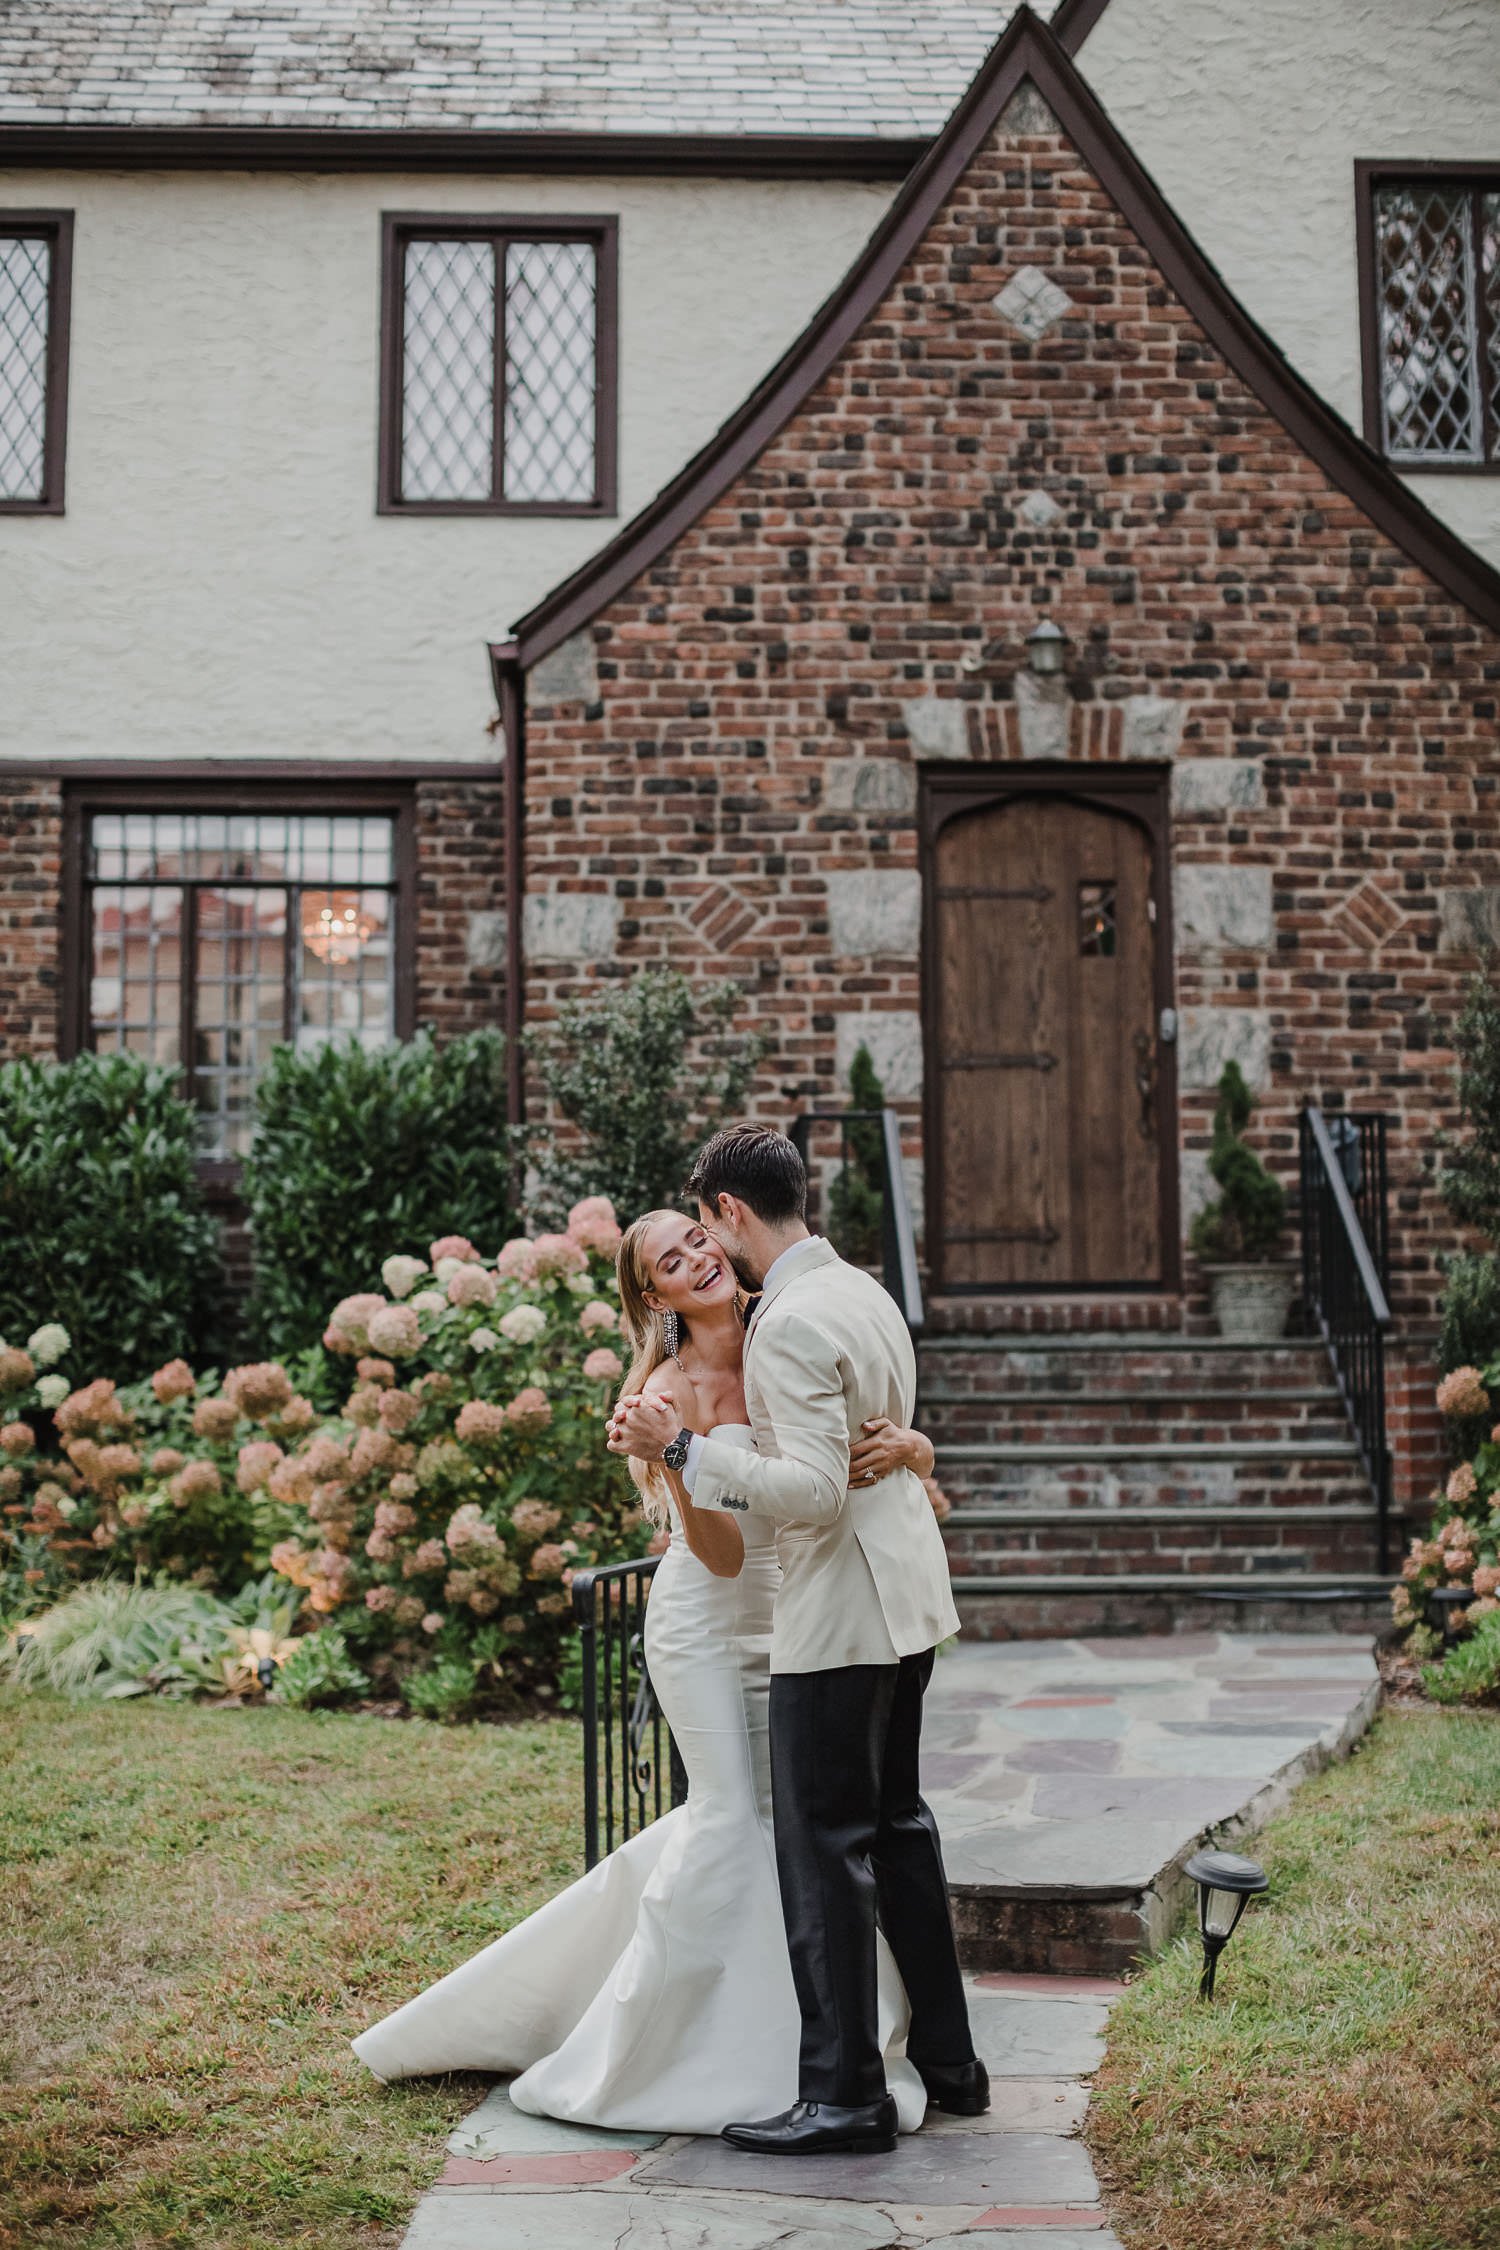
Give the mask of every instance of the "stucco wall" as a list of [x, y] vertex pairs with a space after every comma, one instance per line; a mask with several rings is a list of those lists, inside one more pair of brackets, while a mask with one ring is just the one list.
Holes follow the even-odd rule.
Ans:
[[[1232, 287], [1297, 367], [1354, 428], [1363, 429], [1353, 171], [1356, 158], [1500, 162], [1500, 11], [1493, 0], [1259, 0], [1251, 7], [1225, 8], [1214, 0], [1113, 0], [1077, 57], [1080, 69], [1142, 161]], [[1500, 565], [1500, 481], [1444, 473], [1408, 479], [1425, 503], [1489, 559]]]
[[76, 210], [66, 516], [0, 518], [0, 758], [493, 758], [484, 645], [614, 532], [614, 521], [376, 517], [374, 510], [381, 210], [613, 213], [620, 217], [620, 516], [636, 511], [734, 407], [840, 277], [894, 192], [888, 184], [50, 172], [0, 172], [0, 208], [61, 207]]

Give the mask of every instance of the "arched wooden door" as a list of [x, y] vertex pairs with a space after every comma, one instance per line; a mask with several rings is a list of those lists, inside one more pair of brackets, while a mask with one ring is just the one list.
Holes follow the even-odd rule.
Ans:
[[938, 815], [928, 906], [930, 1060], [934, 1075], [936, 1210], [929, 1212], [929, 1244], [939, 1286], [956, 1289], [1141, 1288], [1166, 1280], [1163, 1147], [1170, 1145], [1160, 1037], [1166, 952], [1158, 943], [1153, 839], [1146, 825], [1132, 814], [1061, 792], [1004, 797]]

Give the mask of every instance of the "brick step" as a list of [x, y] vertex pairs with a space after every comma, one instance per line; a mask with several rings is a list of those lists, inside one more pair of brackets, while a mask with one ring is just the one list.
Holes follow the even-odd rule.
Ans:
[[940, 1381], [923, 1384], [922, 1406], [972, 1405], [1043, 1407], [1083, 1405], [1098, 1408], [1140, 1409], [1155, 1412], [1164, 1407], [1264, 1410], [1269, 1407], [1316, 1407], [1341, 1417], [1343, 1410], [1339, 1393], [1331, 1384], [1319, 1387], [1213, 1388], [1182, 1387], [1164, 1390], [1102, 1389], [1080, 1378], [1074, 1385], [1050, 1387], [996, 1383], [991, 1389]]
[[1141, 1569], [1104, 1574], [1064, 1569], [1037, 1572], [987, 1571], [954, 1577], [954, 1590], [966, 1638], [1007, 1640], [1112, 1635], [1234, 1631], [1278, 1632], [1337, 1631], [1366, 1634], [1390, 1625], [1389, 1596], [1395, 1575], [1366, 1568], [1334, 1571], [1221, 1571], [1194, 1573]]
[[1245, 1465], [1283, 1461], [1357, 1461], [1358, 1449], [1352, 1437], [1275, 1440], [1204, 1441], [1169, 1437], [1123, 1443], [947, 1443], [937, 1447], [939, 1475], [945, 1466], [974, 1465], [1014, 1466], [1032, 1464], [1068, 1467], [1092, 1464], [1115, 1465], [1163, 1460], [1186, 1464], [1194, 1462]]
[[1320, 1504], [1291, 1504], [1275, 1507], [1207, 1502], [1176, 1505], [1128, 1504], [1118, 1506], [1029, 1504], [1022, 1502], [1000, 1505], [963, 1504], [942, 1525], [945, 1535], [996, 1527], [1082, 1523], [1090, 1526], [1132, 1522], [1174, 1524], [1209, 1522], [1242, 1523], [1348, 1520], [1374, 1521], [1372, 1505], [1367, 1495], [1362, 1499]]
[[1335, 1456], [1350, 1440], [1349, 1426], [1342, 1412], [1276, 1409], [1249, 1401], [1227, 1408], [1204, 1407], [1199, 1401], [1141, 1400], [1132, 1405], [1110, 1404], [1086, 1397], [1043, 1403], [1020, 1395], [1009, 1401], [965, 1400], [949, 1403], [922, 1398], [917, 1416], [921, 1427], [945, 1454], [961, 1446], [1053, 1446], [1121, 1449], [1144, 1442], [1179, 1446], [1216, 1444], [1226, 1446], [1316, 1444]]
[[1161, 1392], [1177, 1397], [1312, 1394], [1332, 1401], [1338, 1397], [1322, 1347], [1210, 1347], [1198, 1345], [1150, 1350], [1113, 1338], [1088, 1350], [1020, 1349], [1007, 1339], [987, 1338], [970, 1343], [922, 1343], [919, 1358], [919, 1388], [923, 1397], [936, 1396], [1092, 1393], [1101, 1396], [1148, 1397]]
[[949, 1522], [983, 1511], [1013, 1513], [1101, 1511], [1112, 1514], [1125, 1507], [1158, 1508], [1181, 1514], [1210, 1507], [1240, 1513], [1264, 1509], [1280, 1512], [1290, 1507], [1372, 1506], [1370, 1486], [1354, 1461], [1314, 1459], [1237, 1468], [1229, 1464], [1182, 1465], [1159, 1461], [1116, 1464], [1110, 1459], [1063, 1468], [1027, 1465], [939, 1468], [939, 1478], [954, 1512]]

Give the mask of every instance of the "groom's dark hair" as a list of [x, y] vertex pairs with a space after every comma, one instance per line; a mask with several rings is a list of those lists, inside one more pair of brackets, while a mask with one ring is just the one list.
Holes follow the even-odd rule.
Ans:
[[808, 1179], [802, 1157], [790, 1139], [772, 1127], [746, 1122], [725, 1127], [711, 1137], [698, 1154], [685, 1194], [717, 1214], [722, 1193], [732, 1193], [768, 1226], [805, 1218]]

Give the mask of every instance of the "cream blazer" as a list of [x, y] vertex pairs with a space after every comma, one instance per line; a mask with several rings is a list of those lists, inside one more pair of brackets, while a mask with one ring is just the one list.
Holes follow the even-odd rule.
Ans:
[[785, 1673], [885, 1663], [926, 1650], [959, 1630], [942, 1536], [921, 1480], [905, 1469], [853, 1491], [849, 1485], [849, 1453], [864, 1420], [878, 1414], [908, 1425], [915, 1401], [915, 1361], [909, 1333], [893, 1300], [879, 1284], [821, 1241], [798, 1257], [763, 1298], [747, 1338], [743, 1376], [756, 1453], [708, 1438], [697, 1461], [692, 1496], [696, 1506], [756, 1515], [773, 1523], [783, 1576], [775, 1612], [770, 1668]]

